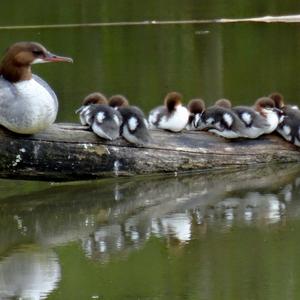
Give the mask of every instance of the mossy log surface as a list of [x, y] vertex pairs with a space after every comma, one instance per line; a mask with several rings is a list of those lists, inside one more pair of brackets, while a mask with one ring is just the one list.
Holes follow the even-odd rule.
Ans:
[[12, 178], [50, 180], [56, 181], [69, 180], [77, 180], [128, 175], [198, 171], [218, 168], [235, 167], [240, 167], [265, 163], [277, 163], [300, 162], [300, 149], [284, 140], [275, 134], [264, 136], [254, 140], [242, 139], [231, 141], [218, 137], [206, 132], [192, 132], [172, 133], [159, 130], [150, 131], [154, 141], [146, 146], [131, 145], [121, 138], [115, 141], [105, 141], [96, 136], [86, 128], [77, 124], [58, 123], [41, 133], [30, 136], [26, 136], [14, 134], [4, 129], [0, 129], [2, 141], [0, 145], [0, 176]]

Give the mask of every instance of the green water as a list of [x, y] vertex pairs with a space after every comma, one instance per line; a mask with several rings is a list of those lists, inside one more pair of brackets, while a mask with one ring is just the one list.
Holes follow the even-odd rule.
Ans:
[[[45, 182], [35, 182], [0, 180], [0, 299], [56, 299], [63, 300], [104, 299], [162, 299], [166, 300], [193, 299], [298, 299], [300, 295], [300, 241], [298, 233], [300, 229], [300, 166], [290, 164], [233, 172], [218, 172], [176, 177], [117, 178], [110, 180], [56, 184]], [[140, 106], [146, 112], [162, 102], [164, 95], [172, 89], [183, 93], [186, 102], [193, 97], [202, 97], [208, 105], [221, 97], [231, 98], [234, 104], [251, 104], [257, 98], [275, 91], [283, 93], [289, 103], [300, 104], [300, 86], [298, 82], [300, 69], [300, 23], [267, 23], [203, 24], [72, 27], [56, 28], [8, 29], [14, 26], [119, 22], [235, 18], [244, 18], [269, 15], [283, 15], [300, 14], [300, 1], [201, 1], [192, 0], [140, 1], [76, 0], [28, 1], [24, 2], [13, 0], [0, 3], [0, 53], [14, 41], [31, 40], [40, 42], [53, 52], [72, 57], [75, 64], [57, 64], [37, 65], [32, 68], [51, 85], [59, 97], [60, 105], [58, 121], [78, 121], [74, 111], [87, 93], [100, 91], [108, 95], [119, 93], [126, 95], [132, 103]]]
[[0, 295], [6, 299], [3, 295], [16, 295], [25, 299], [39, 299], [49, 294], [48, 299], [295, 299], [299, 297], [300, 205], [300, 167], [292, 165], [247, 170], [165, 178], [160, 177], [108, 180], [63, 184], [59, 184], [0, 181], [1, 190], [8, 186], [13, 189], [0, 195]]

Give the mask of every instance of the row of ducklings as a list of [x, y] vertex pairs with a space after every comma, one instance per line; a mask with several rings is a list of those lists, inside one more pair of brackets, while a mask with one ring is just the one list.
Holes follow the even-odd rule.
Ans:
[[247, 138], [254, 139], [264, 134], [268, 134], [276, 130], [282, 137], [300, 147], [300, 111], [297, 106], [285, 105], [283, 96], [278, 93], [274, 93], [266, 97], [259, 98], [252, 107], [248, 106], [239, 106], [233, 107], [229, 99], [219, 99], [213, 106], [206, 108], [203, 99], [194, 99], [190, 101], [186, 107], [182, 105], [182, 95], [176, 92], [171, 92], [166, 95], [164, 105], [157, 107], [150, 111], [148, 121], [140, 109], [135, 106], [130, 106], [128, 101], [123, 95], [116, 95], [107, 100], [105, 96], [99, 93], [93, 93], [89, 95], [83, 100], [83, 105], [76, 111], [79, 113], [81, 124], [89, 126], [95, 134], [105, 139], [113, 140], [121, 136], [125, 138], [128, 142], [136, 144], [145, 144], [152, 140], [147, 128], [158, 128], [174, 132], [179, 132], [184, 129], [191, 130], [205, 130], [229, 139], [240, 138]]

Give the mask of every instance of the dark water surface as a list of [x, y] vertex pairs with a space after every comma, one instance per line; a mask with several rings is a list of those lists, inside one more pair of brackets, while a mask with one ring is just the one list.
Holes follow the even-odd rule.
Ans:
[[[300, 166], [288, 164], [240, 171], [218, 172], [176, 177], [145, 177], [59, 184], [6, 180], [0, 180], [0, 299], [56, 299], [63, 300], [104, 299], [163, 299], [167, 300], [192, 299], [299, 299], [300, 295], [300, 197]], [[6, 26], [72, 24], [111, 22], [127, 22], [231, 18], [300, 14], [300, 2], [295, 0], [285, 1], [221, 1], [177, 0], [155, 1], [95, 1], [63, 0], [21, 2], [14, 0], [0, 3], [0, 52], [12, 43], [21, 40], [34, 40], [42, 43], [53, 52], [74, 57], [74, 64], [50, 64], [33, 66], [34, 72], [45, 78], [58, 94], [60, 101], [59, 121], [77, 121], [74, 111], [85, 95], [93, 91], [101, 91], [107, 95], [122, 93], [134, 104], [141, 106], [147, 112], [162, 101], [165, 94], [171, 90], [182, 92], [186, 101], [194, 97], [203, 97], [209, 105], [222, 96], [229, 98], [236, 104], [251, 104], [257, 98], [275, 91], [283, 92], [288, 102], [300, 104], [300, 23], [272, 23], [196, 24], [82, 27], [10, 29]]]

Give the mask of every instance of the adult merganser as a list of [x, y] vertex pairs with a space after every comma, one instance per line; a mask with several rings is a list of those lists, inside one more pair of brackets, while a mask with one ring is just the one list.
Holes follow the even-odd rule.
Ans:
[[239, 118], [244, 124], [246, 128], [244, 132], [245, 136], [252, 139], [256, 138], [261, 135], [268, 132], [270, 126], [266, 119], [266, 117], [259, 114], [256, 110], [251, 107], [245, 106], [238, 106], [232, 107], [231, 101], [227, 99], [221, 99], [217, 101], [215, 105], [218, 105], [229, 109], [233, 109], [231, 110], [236, 113]]
[[109, 104], [113, 107], [121, 114], [122, 118], [122, 122], [120, 130], [121, 135], [125, 139], [130, 143], [139, 145], [143, 145], [148, 143], [152, 140], [150, 134], [148, 130], [148, 123], [143, 112], [139, 108], [135, 106], [130, 106], [128, 101], [125, 96], [120, 95], [116, 95], [109, 98]]
[[217, 101], [215, 105], [206, 109], [201, 116], [201, 120], [205, 127], [210, 132], [212, 132], [220, 136], [230, 139], [243, 137], [247, 137], [247, 130], [245, 124], [239, 119], [238, 115], [229, 108], [227, 106], [228, 103], [222, 99], [222, 101]]
[[187, 126], [186, 127], [187, 130], [201, 130], [203, 129], [205, 125], [201, 122], [201, 116], [205, 109], [205, 104], [204, 100], [200, 99], [193, 99], [191, 100], [190, 100], [187, 106], [190, 113], [190, 114]]
[[267, 134], [271, 133], [276, 130], [277, 127], [283, 115], [282, 111], [280, 109], [276, 108], [274, 100], [268, 97], [261, 97], [255, 102], [254, 109], [263, 117], [264, 117], [268, 124], [268, 125], [265, 129], [265, 134]]
[[45, 129], [55, 121], [58, 110], [58, 102], [55, 93], [45, 81], [36, 75], [32, 74], [31, 69], [31, 64], [51, 62], [72, 62], [71, 58], [58, 56], [49, 52], [41, 44], [33, 42], [18, 42], [9, 47], [4, 56], [0, 65], [0, 125], [1, 125], [14, 132], [22, 134], [33, 134]]
[[108, 101], [103, 94], [97, 92], [96, 93], [92, 93], [85, 97], [83, 101], [83, 105], [75, 112], [80, 112], [80, 120], [83, 125], [89, 125], [93, 132], [100, 137], [109, 140], [113, 140], [117, 139], [120, 135], [120, 127], [122, 122], [122, 118], [119, 112], [114, 109], [108, 105]]
[[185, 128], [188, 123], [190, 113], [187, 108], [182, 105], [182, 95], [176, 92], [171, 92], [166, 95], [164, 103], [166, 105], [157, 107], [150, 111], [148, 120], [151, 128], [158, 128], [167, 130], [175, 132], [179, 132]]
[[298, 146], [300, 146], [300, 111], [298, 107], [296, 106], [289, 105], [285, 105], [283, 96], [281, 94], [277, 93], [272, 93], [269, 97], [275, 102], [275, 106], [283, 112], [283, 117], [280, 121], [278, 126], [276, 130], [284, 139]]

